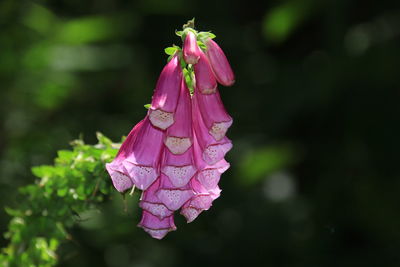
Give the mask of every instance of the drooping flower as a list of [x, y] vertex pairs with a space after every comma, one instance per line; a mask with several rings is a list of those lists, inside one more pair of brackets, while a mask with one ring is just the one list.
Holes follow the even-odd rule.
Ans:
[[133, 186], [133, 182], [123, 164], [124, 161], [130, 154], [137, 135], [141, 128], [145, 120], [142, 120], [133, 128], [121, 146], [119, 151], [115, 159], [110, 163], [106, 163], [106, 168], [112, 180], [114, 187], [121, 193], [127, 190]]
[[144, 210], [142, 214], [142, 218], [138, 226], [142, 228], [154, 238], [158, 239], [162, 239], [168, 232], [176, 230], [176, 225], [175, 227], [173, 215], [166, 217], [162, 219]]
[[173, 215], [173, 211], [168, 209], [158, 198], [156, 194], [156, 193], [159, 189], [160, 185], [160, 181], [158, 178], [148, 189], [143, 192], [139, 205], [142, 209], [156, 216], [161, 220], [172, 215]]
[[183, 47], [183, 57], [186, 63], [189, 64], [195, 64], [199, 61], [201, 51], [197, 43], [197, 41], [196, 37], [194, 33], [190, 31], [188, 31], [186, 35]]
[[206, 53], [216, 78], [219, 83], [225, 86], [229, 86], [233, 85], [235, 81], [235, 77], [231, 67], [222, 49], [218, 45], [217, 43], [210, 38], [205, 40], [205, 44], [207, 48]]
[[179, 93], [179, 89], [181, 85], [182, 76], [182, 72], [181, 67], [179, 61], [178, 55], [175, 55], [170, 61], [164, 68], [161, 73], [157, 82], [156, 88], [152, 100], [151, 107], [149, 111], [149, 118], [151, 122], [154, 126], [164, 130], [166, 129], [174, 123], [174, 115], [178, 100]]
[[213, 165], [223, 159], [225, 155], [232, 147], [232, 143], [225, 135], [221, 140], [216, 140], [209, 132], [209, 130], [206, 126], [200, 112], [197, 96], [197, 94], [194, 94], [192, 100], [193, 127], [195, 134], [195, 138], [199, 144], [199, 146], [202, 152], [202, 157], [205, 162], [210, 165]]
[[197, 89], [203, 94], [211, 94], [215, 92], [217, 86], [217, 82], [210, 65], [208, 60], [206, 56], [203, 52], [200, 52], [200, 57], [197, 64], [195, 65], [194, 66], [195, 77], [196, 83], [196, 89]]
[[143, 190], [147, 189], [157, 178], [159, 174], [159, 168], [160, 158], [163, 146], [164, 132], [156, 128], [151, 124], [149, 119], [146, 117], [136, 136], [135, 141], [132, 146], [130, 155], [123, 161], [123, 165], [129, 174], [135, 186], [140, 189]]
[[196, 98], [198, 105], [199, 110], [205, 124], [211, 135], [218, 141], [222, 140], [225, 136], [228, 129], [232, 124], [232, 118], [227, 112], [223, 104], [218, 90], [216, 92], [211, 94], [202, 94], [196, 91]]
[[192, 129], [191, 106], [191, 101], [189, 91], [187, 87], [186, 83], [183, 77], [181, 77], [180, 92], [178, 104], [175, 112], [177, 119], [167, 130], [165, 141], [165, 144], [171, 153], [176, 154], [182, 154], [186, 152], [188, 148], [192, 145]]
[[[133, 186], [143, 190], [139, 205], [143, 209], [142, 218], [138, 226], [142, 228], [154, 238], [161, 239], [169, 232], [177, 229], [174, 223], [174, 212], [180, 209], [180, 213], [187, 218], [187, 222], [191, 222], [202, 212], [210, 208], [214, 200], [220, 196], [221, 190], [218, 185], [221, 175], [231, 166], [224, 158], [226, 153], [232, 148], [232, 142], [225, 135], [233, 120], [225, 109], [217, 87], [217, 81], [224, 85], [231, 85], [234, 81], [233, 73], [224, 54], [217, 44], [211, 40], [204, 40], [207, 36], [213, 37], [209, 32], [198, 33], [192, 29], [188, 29], [183, 32], [185, 37], [183, 50], [175, 46], [165, 50], [167, 54], [171, 55], [170, 60], [163, 69], [158, 80], [147, 116], [132, 129], [114, 160], [106, 166], [115, 188], [122, 193]], [[201, 41], [207, 45], [206, 54], [198, 46], [197, 37], [202, 48]]]
[[157, 196], [160, 200], [168, 209], [173, 210], [177, 210], [187, 201], [191, 198], [193, 194], [192, 190], [188, 184], [184, 186], [180, 187], [175, 187], [168, 178], [165, 174], [161, 174], [160, 179], [160, 184], [161, 182], [160, 188], [157, 193]]

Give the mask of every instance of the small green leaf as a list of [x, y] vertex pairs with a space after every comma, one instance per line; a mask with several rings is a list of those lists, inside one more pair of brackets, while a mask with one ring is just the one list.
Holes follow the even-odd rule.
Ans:
[[197, 41], [198, 45], [202, 50], [206, 50], [207, 49], [206, 45], [202, 42], [201, 41]]
[[180, 37], [182, 36], [183, 32], [184, 31], [175, 31], [175, 34]]
[[151, 104], [145, 104], [144, 106], [146, 109], [150, 109], [151, 108]]
[[172, 46], [174, 47], [168, 47], [164, 49], [164, 50], [167, 55], [171, 55], [171, 56], [175, 54], [177, 50], [178, 50], [176, 46]]

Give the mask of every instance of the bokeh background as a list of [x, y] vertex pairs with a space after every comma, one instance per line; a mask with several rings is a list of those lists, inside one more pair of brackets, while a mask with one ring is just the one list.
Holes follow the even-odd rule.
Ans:
[[[234, 124], [229, 133], [235, 147], [227, 156], [233, 167], [222, 176], [221, 185], [223, 192], [210, 211], [203, 213], [194, 223], [186, 224], [182, 218], [177, 218], [178, 231], [170, 233], [163, 241], [154, 240], [136, 226], [141, 213], [136, 205], [138, 193], [128, 199], [128, 213], [124, 212], [123, 198], [116, 193], [99, 211], [89, 211], [71, 232], [74, 240], [63, 245], [59, 250], [60, 266], [142, 266], [319, 266], [400, 266], [400, 172], [399, 168], [400, 134], [399, 116], [400, 112], [400, 5], [399, 1], [302, 0], [248, 1], [118, 0], [63, 0], [55, 1], [1, 0], [0, 9], [0, 206], [16, 206], [17, 187], [34, 182], [29, 167], [51, 163], [58, 149], [68, 149], [70, 140], [83, 136], [87, 143], [96, 143], [95, 132], [99, 131], [118, 142], [146, 113], [143, 105], [149, 103], [158, 75], [167, 60], [163, 48], [181, 42], [173, 32], [194, 16], [198, 30], [211, 30], [226, 53], [236, 74], [236, 84], [230, 88], [220, 88], [226, 107], [234, 118]], [[0, 231], [5, 232], [9, 217], [0, 210]], [[4, 247], [8, 242], [1, 236], [0, 243]]]

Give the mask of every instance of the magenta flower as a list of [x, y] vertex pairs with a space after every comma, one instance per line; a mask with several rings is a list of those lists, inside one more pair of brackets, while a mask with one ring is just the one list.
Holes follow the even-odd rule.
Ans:
[[176, 227], [174, 223], [173, 215], [161, 219], [151, 213], [144, 210], [142, 216], [142, 218], [138, 226], [142, 228], [154, 238], [158, 239], [162, 239], [168, 232], [176, 230]]
[[195, 135], [195, 139], [198, 143], [200, 151], [202, 151], [202, 158], [208, 165], [213, 165], [223, 159], [226, 153], [232, 148], [232, 144], [230, 140], [225, 136], [220, 140], [216, 140], [209, 132], [210, 131], [206, 126], [200, 112], [198, 101], [198, 94], [194, 94], [192, 101], [193, 105], [193, 127]]
[[186, 83], [183, 77], [181, 77], [180, 92], [179, 101], [175, 113], [178, 114], [179, 118], [173, 125], [168, 128], [165, 140], [165, 144], [171, 153], [176, 154], [181, 154], [185, 152], [192, 144], [192, 130], [191, 107], [191, 101], [189, 91], [187, 87]]
[[119, 192], [123, 192], [132, 187], [133, 186], [133, 182], [130, 177], [128, 173], [123, 165], [123, 161], [128, 157], [132, 150], [132, 147], [135, 141], [137, 134], [140, 130], [143, 124], [144, 120], [142, 120], [133, 128], [124, 142], [121, 146], [119, 151], [115, 159], [110, 163], [106, 163], [106, 168], [110, 175], [114, 186]]
[[203, 94], [211, 94], [215, 92], [217, 86], [217, 82], [210, 65], [208, 60], [206, 56], [202, 51], [198, 62], [194, 67], [196, 83], [196, 89], [197, 89]]
[[161, 220], [172, 215], [173, 215], [173, 211], [168, 209], [159, 199], [156, 194], [159, 188], [160, 184], [160, 180], [158, 178], [148, 189], [143, 192], [139, 205], [142, 209], [147, 211], [156, 216]]
[[212, 94], [206, 94], [206, 95], [196, 92], [196, 97], [198, 104], [199, 112], [202, 116], [204, 122], [210, 134], [218, 141], [222, 140], [225, 136], [228, 129], [232, 124], [232, 119], [226, 111], [219, 94], [217, 89], [216, 92]]
[[205, 42], [207, 48], [206, 53], [216, 78], [219, 83], [225, 86], [232, 86], [235, 81], [234, 74], [228, 61], [222, 49], [218, 45], [217, 43], [212, 40], [213, 39], [208, 38]]
[[179, 89], [181, 85], [182, 76], [182, 72], [178, 57], [176, 54], [171, 60], [164, 68], [161, 73], [157, 83], [155, 91], [152, 99], [151, 108], [149, 111], [149, 118], [153, 125], [163, 130], [167, 129], [170, 126], [174, 123], [174, 112], [176, 108], [178, 100], [179, 93]]
[[212, 35], [205, 32], [198, 34], [192, 29], [187, 29], [183, 50], [173, 47], [165, 50], [172, 58], [163, 69], [158, 80], [147, 116], [133, 128], [122, 145], [115, 159], [106, 165], [114, 186], [119, 192], [123, 192], [134, 186], [143, 191], [138, 205], [143, 209], [142, 218], [138, 225], [154, 238], [161, 239], [169, 232], [177, 229], [174, 223], [174, 213], [178, 210], [191, 223], [201, 212], [210, 209], [214, 200], [220, 196], [221, 190], [218, 185], [221, 176], [231, 165], [223, 158], [232, 147], [232, 142], [226, 136], [227, 130], [233, 123], [223, 104], [217, 86], [217, 81], [224, 85], [231, 85], [234, 81], [234, 75], [224, 54], [217, 44], [211, 40], [206, 39], [207, 57], [197, 44], [197, 38], [204, 42], [203, 38]]
[[159, 162], [163, 146], [164, 132], [156, 128], [152, 125], [147, 117], [146, 117], [138, 132], [128, 157], [123, 161], [123, 165], [127, 171], [133, 182], [136, 187], [142, 190], [147, 189], [157, 178], [159, 174]]
[[198, 46], [196, 37], [194, 33], [190, 31], [188, 31], [186, 35], [186, 36], [183, 47], [183, 57], [186, 63], [189, 64], [196, 64], [198, 61], [200, 57], [201, 51], [199, 47]]

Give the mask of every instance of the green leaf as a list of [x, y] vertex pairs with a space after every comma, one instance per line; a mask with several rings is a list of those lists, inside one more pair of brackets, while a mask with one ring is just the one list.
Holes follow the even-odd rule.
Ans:
[[150, 109], [151, 108], [151, 104], [145, 104], [144, 106], [146, 109]]
[[166, 54], [171, 56], [175, 54], [177, 50], [178, 50], [176, 46], [171, 46], [173, 47], [168, 47], [164, 49], [164, 50]]
[[207, 49], [206, 45], [202, 42], [201, 41], [197, 41], [198, 45], [202, 50], [206, 50]]

